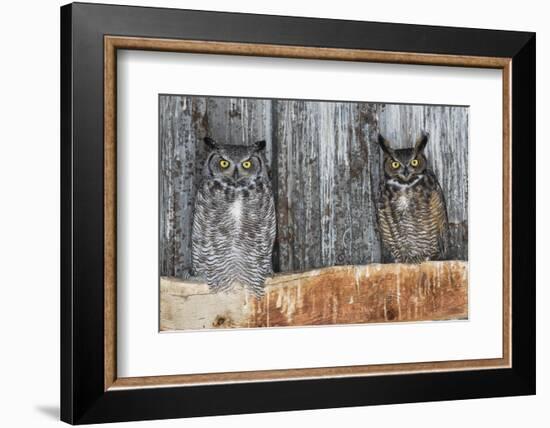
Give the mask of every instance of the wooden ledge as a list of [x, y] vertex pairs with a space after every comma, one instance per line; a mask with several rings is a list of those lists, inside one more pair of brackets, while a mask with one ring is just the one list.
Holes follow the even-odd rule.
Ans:
[[267, 280], [265, 296], [258, 300], [241, 290], [229, 293], [211, 293], [204, 283], [161, 277], [161, 314], [160, 331], [233, 328], [274, 327], [391, 322], [466, 319], [468, 315], [468, 263], [463, 261], [445, 261], [441, 262], [428, 262], [417, 265], [407, 264], [376, 264], [353, 266], [339, 266], [310, 270], [305, 272], [278, 274]]

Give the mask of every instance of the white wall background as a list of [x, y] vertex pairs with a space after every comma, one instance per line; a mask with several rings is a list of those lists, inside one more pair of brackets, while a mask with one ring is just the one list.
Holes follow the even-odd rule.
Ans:
[[[0, 213], [0, 419], [6, 427], [41, 427], [58, 425], [59, 387], [59, 69], [59, 6], [64, 3], [57, 0], [3, 2], [0, 16], [1, 48], [0, 87], [0, 191], [2, 203]], [[238, 0], [165, 0], [121, 1], [127, 4], [363, 20], [537, 31], [538, 79], [537, 111], [538, 181], [538, 261], [539, 268], [550, 258], [548, 218], [550, 211], [543, 160], [550, 158], [549, 132], [542, 127], [550, 112], [548, 105], [549, 83], [543, 76], [549, 76], [550, 31], [545, 3], [533, 0], [481, 2], [477, 0], [463, 0], [459, 5], [447, 6], [440, 1], [387, 0], [383, 2], [359, 2], [351, 0], [303, 2], [284, 0], [265, 2]], [[525, 425], [541, 426], [549, 420], [545, 406], [550, 405], [550, 314], [542, 305], [550, 296], [547, 286], [550, 276], [538, 269], [538, 332], [538, 396], [325, 410], [149, 422], [138, 423], [142, 426], [210, 427], [214, 426], [241, 427], [320, 426], [383, 426], [462, 427], [483, 424], [504, 428]]]

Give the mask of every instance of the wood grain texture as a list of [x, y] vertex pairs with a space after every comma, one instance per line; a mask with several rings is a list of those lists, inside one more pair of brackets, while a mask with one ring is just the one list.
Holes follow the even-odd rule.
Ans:
[[376, 223], [376, 206], [382, 173], [380, 149], [374, 142], [380, 131], [398, 148], [412, 145], [422, 129], [430, 132], [431, 137], [427, 149], [428, 159], [440, 181], [447, 201], [450, 225], [450, 244], [449, 259], [467, 260], [468, 252], [468, 176], [468, 108], [457, 106], [431, 106], [344, 102], [330, 102], [166, 95], [161, 95], [159, 100], [160, 120], [160, 271], [162, 276], [180, 277], [191, 264], [191, 229], [195, 192], [199, 183], [205, 154], [202, 138], [207, 135], [227, 144], [250, 144], [259, 139], [267, 140], [266, 155], [271, 168], [277, 211], [277, 235], [273, 263], [276, 272], [289, 272], [330, 266], [377, 263], [389, 260], [383, 255]]
[[468, 160], [469, 109], [465, 107], [433, 106], [388, 104], [383, 105], [379, 117], [379, 130], [391, 143], [392, 147], [401, 148], [408, 147], [419, 135], [419, 130], [426, 130], [431, 135], [425, 151], [431, 168], [437, 176], [445, 196], [448, 216], [450, 241], [448, 258], [467, 260], [468, 254]]
[[431, 65], [485, 68], [504, 68], [509, 62], [510, 58], [479, 56], [457, 55], [410, 52], [380, 51], [361, 49], [331, 48], [324, 47], [281, 45], [195, 40], [165, 39], [142, 37], [117, 36], [107, 35], [104, 42], [116, 49], [130, 49], [211, 54], [271, 57], [349, 61], [385, 63]]
[[341, 266], [312, 270], [300, 273], [280, 274], [267, 281], [265, 297], [258, 299], [239, 291], [227, 293], [211, 293], [205, 284], [165, 277], [161, 278], [161, 331], [174, 330], [300, 326], [360, 323], [465, 319], [468, 315], [468, 262], [458, 261], [428, 262], [419, 265], [401, 264], [376, 264], [357, 266]]
[[510, 359], [501, 358], [462, 360], [435, 361], [416, 363], [381, 364], [309, 368], [274, 370], [261, 370], [253, 371], [174, 375], [135, 377], [119, 377], [109, 389], [115, 390], [200, 385], [207, 385], [285, 380], [290, 380], [357, 377], [398, 374], [409, 374], [489, 369], [510, 368]]
[[105, 328], [104, 341], [104, 389], [107, 390], [115, 381], [117, 376], [116, 347], [116, 296], [117, 244], [116, 240], [117, 230], [116, 212], [117, 208], [116, 178], [117, 174], [116, 139], [116, 52], [112, 44], [106, 43], [104, 47], [105, 62], [104, 67], [104, 107], [106, 118], [104, 130], [104, 203], [104, 324]]

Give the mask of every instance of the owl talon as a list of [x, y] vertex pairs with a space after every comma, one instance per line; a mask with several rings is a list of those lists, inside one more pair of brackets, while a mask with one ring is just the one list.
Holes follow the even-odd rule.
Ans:
[[202, 282], [206, 282], [204, 276], [197, 274], [194, 273], [192, 269], [186, 269], [181, 273], [181, 278], [186, 281]]

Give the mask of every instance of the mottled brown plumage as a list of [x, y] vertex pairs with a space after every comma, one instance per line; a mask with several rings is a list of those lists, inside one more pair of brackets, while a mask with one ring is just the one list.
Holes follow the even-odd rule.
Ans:
[[384, 248], [390, 253], [394, 261], [400, 263], [418, 263], [428, 260], [440, 260], [446, 257], [448, 234], [448, 223], [445, 199], [436, 176], [429, 168], [424, 152], [428, 139], [428, 134], [423, 133], [413, 148], [396, 150], [391, 148], [389, 143], [380, 135], [378, 142], [384, 153], [384, 179], [382, 183], [378, 205], [378, 219], [379, 231]]

